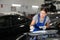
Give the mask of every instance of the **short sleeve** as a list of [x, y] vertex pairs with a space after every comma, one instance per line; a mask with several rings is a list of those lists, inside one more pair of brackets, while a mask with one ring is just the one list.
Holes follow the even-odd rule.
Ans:
[[47, 15], [46, 23], [50, 23], [51, 21], [49, 17]]
[[34, 19], [36, 21], [38, 17], [38, 15], [36, 15], [33, 17], [33, 21]]

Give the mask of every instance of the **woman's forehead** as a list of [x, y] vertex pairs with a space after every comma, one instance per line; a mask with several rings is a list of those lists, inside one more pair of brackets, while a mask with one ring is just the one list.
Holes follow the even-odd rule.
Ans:
[[46, 12], [42, 10], [42, 11], [39, 12], [47, 13]]

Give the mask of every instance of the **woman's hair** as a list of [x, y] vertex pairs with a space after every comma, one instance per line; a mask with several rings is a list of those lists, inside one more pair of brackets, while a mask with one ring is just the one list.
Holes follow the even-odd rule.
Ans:
[[41, 9], [40, 7], [40, 11], [42, 11], [42, 10], [46, 12], [47, 13], [48, 12], [47, 8], [42, 7]]

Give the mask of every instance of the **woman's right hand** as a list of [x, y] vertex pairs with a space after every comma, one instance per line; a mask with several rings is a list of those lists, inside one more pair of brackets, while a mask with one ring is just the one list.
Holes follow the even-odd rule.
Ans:
[[34, 26], [30, 26], [30, 31], [31, 33], [34, 29]]

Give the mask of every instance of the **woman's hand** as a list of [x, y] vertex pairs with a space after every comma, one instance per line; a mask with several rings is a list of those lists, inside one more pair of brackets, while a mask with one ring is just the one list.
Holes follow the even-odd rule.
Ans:
[[34, 26], [30, 26], [30, 31], [31, 33], [34, 29]]
[[33, 31], [34, 30], [34, 26], [32, 25], [35, 25], [35, 20], [32, 20], [31, 24], [30, 25], [30, 31]]

